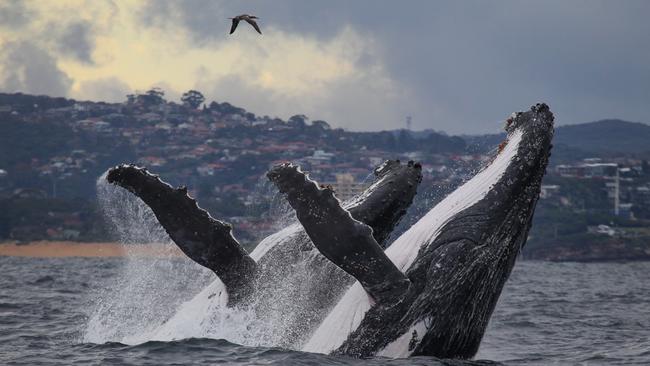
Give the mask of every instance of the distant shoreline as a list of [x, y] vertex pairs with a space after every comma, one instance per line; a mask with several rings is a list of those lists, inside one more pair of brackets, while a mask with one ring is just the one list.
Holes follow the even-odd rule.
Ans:
[[[22, 243], [12, 242], [0, 242], [0, 256], [44, 258], [67, 258], [74, 257], [97, 258], [119, 258], [128, 257], [151, 258], [181, 258], [186, 256], [174, 245], [168, 245], [160, 243], [134, 244], [124, 244], [116, 242], [83, 242], [61, 241], [38, 241]], [[621, 253], [616, 256], [603, 255], [599, 256], [587, 253], [574, 253], [570, 256], [565, 253], [546, 253], [546, 255], [529, 256], [519, 260], [530, 261], [539, 261], [560, 263], [565, 262], [596, 263], [619, 262], [635, 262], [650, 261], [650, 256], [628, 255]]]
[[158, 243], [138, 244], [128, 245], [112, 242], [93, 242], [89, 243], [62, 241], [36, 241], [27, 243], [7, 242], [0, 242], [0, 256], [25, 257], [48, 258], [83, 257], [150, 257], [154, 258], [177, 257], [185, 256], [177, 247]]

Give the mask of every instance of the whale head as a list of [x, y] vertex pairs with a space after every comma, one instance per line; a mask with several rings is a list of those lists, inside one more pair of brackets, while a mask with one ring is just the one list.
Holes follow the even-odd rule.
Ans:
[[[491, 162], [481, 171], [438, 204], [400, 237], [386, 250], [386, 254], [396, 266], [406, 274], [411, 284], [405, 296], [392, 303], [365, 304], [367, 311], [362, 320], [350, 326], [352, 330], [341, 344], [335, 337], [327, 337], [328, 325], [321, 326], [310, 341], [311, 346], [320, 342], [335, 348], [334, 353], [363, 356], [377, 355], [391, 357], [403, 357], [415, 355], [430, 355], [446, 358], [470, 358], [476, 353], [492, 313], [521, 248], [525, 244], [550, 154], [554, 118], [546, 104], [536, 104], [529, 111], [515, 113], [506, 120], [507, 139]], [[340, 304], [352, 303], [355, 289], [351, 289]], [[335, 308], [332, 314], [344, 314]]]
[[495, 173], [501, 173], [496, 181], [477, 202], [456, 214], [443, 226], [433, 242], [421, 248], [418, 258], [407, 274], [418, 278], [423, 290], [412, 306], [414, 322], [421, 321], [427, 330], [418, 344], [412, 343], [413, 354], [432, 354], [448, 357], [471, 357], [476, 353], [499, 296], [520, 251], [526, 241], [550, 154], [553, 131], [553, 116], [546, 104], [537, 104], [528, 111], [513, 114], [506, 122], [508, 143], [499, 154], [509, 154], [504, 161], [499, 161], [498, 155], [491, 164], [505, 164], [504, 168], [496, 166]]

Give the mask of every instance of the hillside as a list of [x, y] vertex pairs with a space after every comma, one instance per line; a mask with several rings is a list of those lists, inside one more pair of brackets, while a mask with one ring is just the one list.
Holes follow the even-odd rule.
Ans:
[[[650, 155], [650, 125], [636, 122], [631, 122], [615, 119], [610, 119], [586, 123], [556, 127], [554, 139], [554, 153], [556, 162], [579, 159], [591, 156], [602, 156], [629, 155], [646, 156]], [[491, 134], [489, 135], [478, 135], [462, 136], [472, 151], [483, 152], [493, 148], [504, 138], [505, 134]]]
[[[270, 210], [274, 191], [265, 186], [264, 174], [270, 166], [286, 160], [300, 164], [314, 179], [335, 186], [342, 184], [357, 188], [368, 183], [373, 169], [386, 159], [416, 160], [422, 162], [423, 178], [416, 200], [394, 235], [400, 233], [491, 158], [505, 135], [451, 136], [433, 130], [417, 131], [400, 130], [371, 132], [353, 132], [331, 127], [326, 121], [310, 121], [305, 115], [296, 115], [286, 120], [255, 114], [227, 103], [211, 102], [202, 106], [164, 100], [164, 93], [153, 90], [143, 94], [129, 96], [124, 103], [81, 102], [68, 99], [20, 94], [0, 94], [0, 241], [70, 240], [91, 242], [116, 239], [104, 222], [95, 191], [97, 178], [108, 168], [123, 162], [132, 162], [148, 167], [173, 185], [187, 185], [192, 195], [214, 216], [233, 223], [236, 236], [245, 244], [252, 245], [275, 228], [275, 222]], [[650, 242], [650, 169], [649, 158], [650, 126], [616, 119], [557, 128], [551, 163], [579, 166], [585, 158], [597, 157], [621, 167], [620, 195], [626, 217], [613, 217], [609, 178], [598, 174], [587, 177], [563, 176], [551, 165], [544, 180], [548, 187], [539, 203], [529, 244], [524, 252], [526, 258], [558, 260], [609, 260], [650, 258], [650, 248], [639, 243]], [[594, 228], [615, 223], [614, 236], [602, 237]]]
[[557, 127], [554, 139], [555, 146], [562, 145], [589, 152], [602, 153], [610, 154], [613, 153], [636, 154], [650, 152], [650, 126], [646, 124], [635, 122], [631, 122], [613, 119], [587, 123]]
[[258, 235], [260, 227], [269, 226], [271, 221], [260, 221], [259, 215], [269, 203], [259, 198], [260, 183], [269, 167], [283, 161], [292, 161], [299, 164], [319, 181], [335, 184], [339, 179], [365, 182], [375, 167], [386, 159], [425, 160], [427, 170], [441, 169], [446, 172], [436, 175], [436, 184], [441, 185], [461, 179], [459, 173], [465, 165], [480, 164], [480, 157], [459, 160], [465, 149], [465, 140], [430, 131], [413, 135], [408, 131], [352, 132], [330, 127], [326, 121], [310, 121], [305, 115], [295, 115], [287, 120], [254, 114], [225, 102], [195, 103], [166, 101], [163, 91], [151, 90], [143, 94], [129, 95], [124, 103], [94, 102], [20, 94], [0, 94], [0, 208], [0, 239], [27, 240], [92, 240], [104, 239], [95, 194], [96, 180], [107, 168], [123, 162], [132, 162], [148, 167], [174, 185], [187, 185], [193, 195], [215, 216], [239, 220], [246, 215], [248, 222], [236, 226], [240, 237]]

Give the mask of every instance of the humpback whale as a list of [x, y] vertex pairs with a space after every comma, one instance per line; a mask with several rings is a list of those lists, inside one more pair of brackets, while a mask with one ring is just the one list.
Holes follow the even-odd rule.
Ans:
[[[214, 272], [219, 279], [195, 298], [195, 303], [225, 303], [229, 306], [247, 307], [264, 319], [283, 319], [281, 324], [269, 326], [267, 330], [276, 345], [295, 349], [308, 332], [321, 321], [335, 302], [355, 280], [325, 258], [315, 248], [299, 222], [263, 239], [249, 255], [232, 234], [232, 226], [214, 218], [206, 211], [200, 208], [195, 200], [189, 196], [185, 187], [174, 188], [144, 168], [126, 164], [111, 168], [106, 177], [107, 181], [126, 189], [138, 197], [151, 208], [155, 216], [174, 242], [190, 259]], [[372, 227], [375, 240], [384, 247], [389, 236], [412, 202], [422, 177], [420, 164], [390, 160], [374, 169], [374, 182], [358, 196], [343, 205], [355, 218]], [[154, 334], [154, 338], [167, 339], [177, 332], [174, 328], [180, 323], [188, 322], [181, 309], [178, 317], [171, 319]], [[202, 318], [198, 314], [194, 319], [200, 327]], [[278, 292], [281, 296], [285, 301], [278, 300]]]
[[188, 257], [213, 271], [219, 278], [158, 329], [152, 337], [164, 338], [172, 329], [188, 322], [188, 314], [199, 317], [218, 306], [245, 308], [262, 315], [273, 303], [266, 294], [276, 291], [294, 291], [271, 316], [285, 316], [282, 327], [275, 327], [284, 341], [276, 345], [305, 351], [365, 357], [370, 356], [402, 357], [428, 355], [443, 358], [472, 358], [477, 351], [491, 315], [520, 250], [525, 244], [550, 154], [554, 117], [546, 104], [536, 104], [527, 111], [514, 113], [506, 121], [507, 140], [490, 163], [468, 181], [440, 202], [391, 244], [386, 240], [412, 201], [422, 177], [420, 164], [389, 161], [375, 170], [375, 182], [352, 202], [341, 203], [330, 188], [320, 186], [295, 165], [287, 163], [273, 167], [267, 174], [295, 211], [298, 222], [266, 238], [249, 254], [233, 238], [230, 225], [213, 218], [198, 206], [183, 187], [175, 189], [144, 169], [129, 165], [118, 166], [108, 171], [107, 180], [132, 192], [150, 207], [171, 238]]

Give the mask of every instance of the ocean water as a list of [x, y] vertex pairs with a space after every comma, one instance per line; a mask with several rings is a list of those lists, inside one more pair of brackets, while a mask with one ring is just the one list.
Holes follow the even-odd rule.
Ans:
[[[147, 328], [156, 316], [165, 317], [212, 279], [205, 273], [176, 260], [163, 261], [93, 258], [38, 259], [34, 258], [0, 257], [0, 365], [87, 364], [183, 365], [189, 364], [266, 365], [415, 365], [498, 364], [529, 365], [578, 364], [585, 365], [650, 365], [650, 263], [570, 263], [518, 262], [507, 284], [484, 338], [476, 361], [469, 362], [420, 357], [406, 360], [372, 359], [357, 359], [299, 352], [270, 347], [254, 347], [238, 345], [221, 339], [185, 339], [169, 342], [147, 342], [135, 345], [128, 345], [110, 340], [119, 338], [119, 331]], [[168, 284], [164, 289], [147, 287], [147, 282]], [[135, 286], [141, 286], [121, 293], [115, 286]], [[103, 311], [106, 315], [97, 320], [97, 311]], [[133, 268], [145, 268], [148, 273], [138, 272]]]

